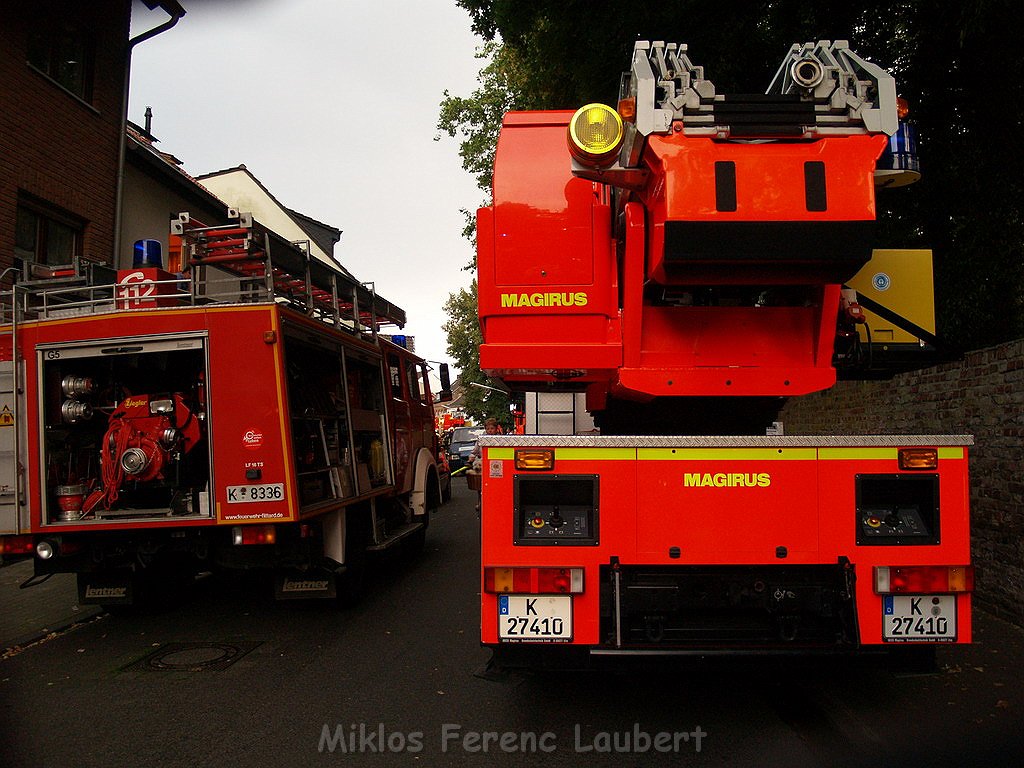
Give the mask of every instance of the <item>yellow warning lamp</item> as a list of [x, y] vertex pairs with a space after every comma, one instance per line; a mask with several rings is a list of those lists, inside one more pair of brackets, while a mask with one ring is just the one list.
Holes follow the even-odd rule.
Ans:
[[624, 132], [622, 119], [613, 107], [593, 102], [578, 109], [571, 119], [568, 128], [568, 146], [573, 157], [582, 164], [594, 167], [610, 165], [614, 161], [622, 142]]

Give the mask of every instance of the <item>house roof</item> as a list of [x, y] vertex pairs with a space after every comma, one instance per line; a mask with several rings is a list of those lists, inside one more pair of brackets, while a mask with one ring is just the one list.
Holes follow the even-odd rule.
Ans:
[[265, 193], [270, 200], [277, 206], [331, 258], [331, 263], [352, 279], [357, 279], [333, 255], [334, 245], [340, 240], [341, 230], [321, 222], [284, 205], [272, 193], [244, 164], [203, 174], [196, 178], [200, 181], [233, 173], [242, 172]]
[[146, 173], [163, 182], [170, 184], [173, 189], [184, 198], [192, 201], [206, 209], [212, 209], [226, 217], [228, 205], [183, 169], [181, 161], [171, 154], [160, 151], [154, 145], [158, 140], [148, 134], [140, 127], [129, 121], [127, 125], [127, 159]]
[[322, 250], [329, 254], [333, 254], [334, 246], [340, 240], [342, 231], [330, 225], [321, 222], [293, 209], [286, 208], [287, 213], [305, 230]]

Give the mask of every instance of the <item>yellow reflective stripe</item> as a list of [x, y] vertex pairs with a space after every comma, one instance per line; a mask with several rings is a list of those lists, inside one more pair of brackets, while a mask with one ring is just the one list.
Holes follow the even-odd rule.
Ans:
[[[555, 453], [555, 460], [636, 460], [636, 449], [630, 448], [556, 448]], [[488, 459], [501, 459], [510, 460], [514, 459], [514, 448], [487, 448], [487, 455]]]
[[637, 456], [637, 450], [633, 448], [558, 448], [555, 454], [556, 461], [561, 460], [635, 460]]
[[[897, 459], [898, 448], [693, 448], [638, 448], [556, 448], [556, 460], [714, 460], [813, 460], [817, 459], [832, 460]], [[486, 448], [488, 459], [514, 460], [514, 448], [492, 448]], [[939, 459], [964, 459], [965, 452], [963, 447], [943, 447], [938, 449]]]
[[693, 461], [716, 460], [720, 461], [737, 460], [755, 460], [759, 461], [778, 460], [797, 460], [812, 461], [817, 458], [817, 450], [813, 448], [717, 448], [713, 449], [701, 448], [688, 449], [684, 448], [646, 448], [638, 450], [638, 459], [643, 460], [684, 460]]
[[822, 448], [818, 451], [820, 460], [852, 460], [875, 459], [886, 459], [893, 460], [897, 459], [898, 450], [894, 448]]
[[[820, 448], [819, 453], [819, 458], [824, 459], [848, 460], [867, 459], [898, 459], [898, 448]], [[964, 447], [939, 447], [938, 452], [939, 459], [963, 459], [965, 455]]]

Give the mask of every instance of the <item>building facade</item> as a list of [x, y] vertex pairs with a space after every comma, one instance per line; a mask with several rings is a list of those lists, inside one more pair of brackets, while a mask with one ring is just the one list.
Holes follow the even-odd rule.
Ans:
[[112, 0], [100, 3], [71, 3], [54, 0], [38, 0], [9, 5], [0, 28], [0, 181], [0, 269], [27, 264], [69, 264], [76, 256], [111, 263], [115, 239], [116, 206], [131, 7], [131, 0]]

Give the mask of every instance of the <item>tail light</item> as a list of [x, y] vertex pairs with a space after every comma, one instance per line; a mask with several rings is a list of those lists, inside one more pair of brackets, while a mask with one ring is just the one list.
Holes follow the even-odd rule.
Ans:
[[237, 526], [232, 529], [233, 539], [233, 545], [274, 544], [276, 541], [276, 530], [274, 525], [253, 525], [251, 526]]
[[35, 550], [34, 541], [32, 535], [26, 535], [22, 536], [10, 536], [0, 537], [0, 555], [32, 554]]
[[509, 568], [488, 567], [484, 568], [484, 591], [488, 593], [555, 594], [578, 594], [583, 592], [583, 568], [532, 567], [522, 568]]
[[876, 566], [874, 570], [874, 585], [876, 594], [941, 594], [971, 592], [974, 587], [974, 567], [969, 565], [963, 566]]

